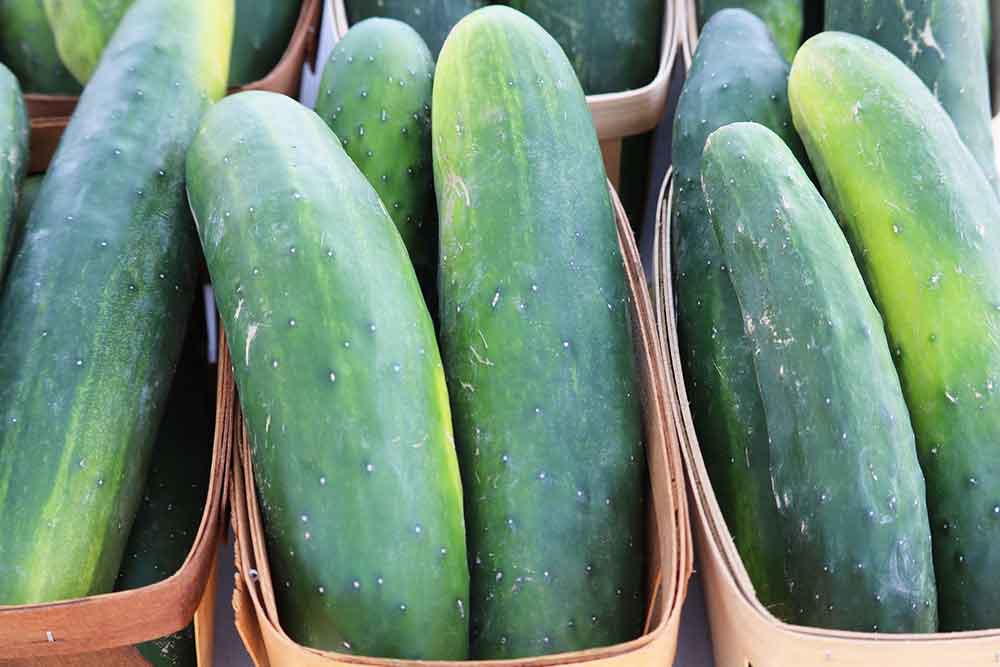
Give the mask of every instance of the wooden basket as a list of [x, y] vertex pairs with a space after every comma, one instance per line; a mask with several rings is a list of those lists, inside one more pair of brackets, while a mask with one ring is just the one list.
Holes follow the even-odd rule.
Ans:
[[[650, 545], [651, 585], [650, 602], [645, 634], [624, 644], [578, 652], [525, 659], [490, 662], [420, 662], [362, 657], [315, 650], [296, 644], [281, 628], [268, 564], [262, 524], [255, 491], [247, 437], [238, 403], [232, 404], [230, 431], [237, 454], [233, 469], [232, 506], [236, 535], [237, 582], [233, 600], [237, 628], [256, 665], [260, 667], [326, 667], [366, 665], [373, 667], [461, 667], [469, 664], [538, 667], [572, 664], [606, 667], [665, 667], [672, 664], [676, 650], [680, 614], [691, 569], [692, 550], [685, 493], [680, 468], [680, 455], [672, 435], [675, 429], [669, 420], [663, 394], [672, 392], [661, 364], [661, 347], [655, 335], [652, 308], [628, 222], [620, 203], [614, 196], [619, 242], [624, 256], [633, 309], [634, 338], [642, 388], [644, 420], [652, 494]], [[227, 380], [232, 387], [232, 374], [227, 365]]]
[[671, 185], [672, 173], [668, 172], [660, 192], [655, 232], [654, 295], [657, 324], [666, 353], [665, 364], [672, 379], [667, 386], [676, 393], [669, 398], [670, 422], [676, 425], [693, 506], [693, 531], [712, 635], [716, 667], [800, 667], [848, 665], [858, 667], [954, 667], [1000, 663], [1000, 630], [929, 634], [883, 634], [837, 631], [787, 624], [774, 617], [758, 599], [718, 505], [700, 449], [687, 398], [679, 351], [671, 263], [670, 231], [672, 200]]
[[[229, 94], [250, 90], [261, 90], [282, 93], [294, 98], [298, 97], [302, 69], [305, 62], [312, 62], [315, 57], [318, 37], [319, 22], [322, 10], [322, 0], [303, 0], [302, 7], [287, 48], [275, 68], [265, 78], [229, 90]], [[47, 95], [28, 93], [25, 98], [31, 122], [31, 154], [30, 173], [45, 171], [78, 101], [79, 96]]]
[[[593, 117], [609, 177], [616, 188], [619, 184], [622, 139], [626, 137], [645, 133], [654, 129], [661, 120], [666, 106], [670, 77], [678, 50], [679, 35], [684, 24], [682, 0], [664, 0], [663, 27], [659, 68], [653, 80], [641, 88], [622, 92], [591, 95], [586, 98]], [[344, 0], [329, 0], [325, 20], [332, 25], [338, 40], [345, 35], [349, 27], [349, 23]]]
[[148, 665], [133, 645], [162, 637], [184, 628], [194, 619], [199, 667], [208, 667], [213, 664], [213, 649], [216, 555], [225, 514], [223, 510], [230, 477], [231, 422], [223, 418], [231, 413], [235, 399], [231, 383], [225, 383], [219, 374], [213, 454], [206, 504], [200, 525], [190, 552], [179, 570], [169, 578], [142, 588], [58, 602], [17, 606], [0, 606], [0, 663], [6, 666], [77, 665], [81, 667], [134, 666]]

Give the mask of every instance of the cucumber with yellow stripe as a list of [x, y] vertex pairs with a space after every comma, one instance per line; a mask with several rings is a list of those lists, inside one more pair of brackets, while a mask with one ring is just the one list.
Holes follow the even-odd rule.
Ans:
[[114, 35], [108, 51], [84, 92], [51, 163], [10, 268], [0, 304], [0, 568], [0, 604], [25, 604], [111, 591], [140, 499], [149, 457], [183, 339], [199, 261], [197, 239], [184, 194], [184, 155], [206, 108], [226, 91], [234, 0], [137, 0]]

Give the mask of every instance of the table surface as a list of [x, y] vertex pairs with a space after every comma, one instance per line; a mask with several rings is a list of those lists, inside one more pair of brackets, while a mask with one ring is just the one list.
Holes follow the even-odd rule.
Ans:
[[[220, 546], [215, 627], [215, 664], [221, 667], [250, 667], [252, 663], [235, 629], [232, 605], [234, 575], [233, 556], [233, 543], [231, 538]], [[682, 618], [676, 667], [714, 667], [701, 587], [697, 572], [692, 579]], [[649, 180], [650, 186], [646, 209], [647, 213], [642, 228], [643, 232], [651, 228], [656, 195], [669, 163], [670, 148], [669, 143], [673, 120], [671, 112], [681, 85], [681, 70], [679, 65], [674, 74], [667, 114], [655, 134], [655, 146]], [[335, 41], [335, 35], [329, 21], [323, 21], [317, 63], [320, 68], [326, 61]], [[306, 67], [303, 77], [301, 100], [308, 106], [313, 106], [320, 77]], [[650, 257], [652, 233], [641, 233], [640, 241], [644, 262]]]

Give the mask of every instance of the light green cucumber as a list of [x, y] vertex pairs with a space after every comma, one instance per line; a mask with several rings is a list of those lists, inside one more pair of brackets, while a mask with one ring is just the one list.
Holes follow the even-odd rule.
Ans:
[[23, 91], [28, 93], [73, 95], [80, 93], [81, 85], [64, 66], [59, 56], [42, 0], [0, 0], [0, 62], [7, 66], [19, 79]]
[[254, 91], [229, 97], [209, 113], [187, 158], [188, 190], [234, 362], [234, 370], [248, 430], [282, 627], [300, 644], [349, 654], [404, 659], [464, 659], [468, 651], [468, 581], [461, 484], [453, 439], [448, 396], [432, 323], [404, 245], [380, 199], [320, 117], [287, 97]]
[[149, 457], [181, 345], [198, 267], [197, 239], [184, 197], [183, 157], [205, 109], [225, 92], [233, 9], [232, 0], [137, 0], [113, 38], [109, 51], [84, 92], [49, 167], [11, 266], [0, 302], [0, 527], [0, 604], [27, 604], [79, 597], [111, 591], [140, 499]]
[[[103, 52], [124, 15], [135, 0], [44, 0], [45, 10], [54, 35], [57, 49], [63, 63], [81, 84], [86, 84], [96, 69]], [[207, 5], [215, 0], [206, 0]]]
[[994, 628], [1000, 626], [1000, 587], [994, 574], [1000, 567], [1000, 459], [996, 455], [1000, 424], [996, 390], [1000, 380], [1000, 228], [1000, 204], [947, 114], [922, 82], [898, 59], [875, 43], [847, 33], [824, 33], [809, 40], [800, 50], [790, 75], [789, 92], [795, 124], [807, 149], [826, 198], [845, 231], [872, 296], [883, 317], [910, 413], [927, 485], [928, 507], [932, 525], [941, 630], [948, 631]]

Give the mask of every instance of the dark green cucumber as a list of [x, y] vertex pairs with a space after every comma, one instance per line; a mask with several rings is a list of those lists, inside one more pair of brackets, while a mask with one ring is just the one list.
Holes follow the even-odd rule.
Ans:
[[433, 117], [435, 183], [441, 224], [440, 262], [441, 334], [465, 485], [472, 578], [472, 654], [479, 659], [514, 658], [576, 650], [630, 640], [641, 631], [645, 600], [643, 586], [645, 461], [630, 327], [629, 300], [599, 146], [585, 98], [571, 65], [551, 36], [525, 15], [505, 7], [489, 7], [473, 13], [455, 28], [441, 54], [435, 79]]
[[81, 90], [80, 84], [64, 66], [57, 51], [54, 37], [45, 12], [42, 0], [0, 0], [0, 62], [7, 66], [17, 76], [24, 91], [29, 93], [74, 95]]
[[456, 23], [469, 13], [490, 3], [489, 0], [346, 0], [348, 16], [351, 24], [373, 17], [393, 18], [407, 23], [417, 31], [427, 44], [436, 59], [449, 33]]
[[230, 67], [229, 86], [240, 86], [265, 78], [281, 59], [289, 43], [301, 10], [302, 0], [236, 0], [236, 21]]
[[932, 525], [941, 629], [947, 631], [998, 627], [1000, 620], [1000, 589], [994, 573], [1000, 568], [1000, 459], [996, 455], [1000, 424], [995, 388], [1000, 379], [1000, 254], [1000, 205], [970, 152], [962, 145], [954, 125], [921, 81], [888, 51], [865, 39], [843, 33], [823, 33], [804, 44], [791, 71], [789, 88], [793, 115], [827, 199], [847, 235], [874, 301], [883, 315], [910, 413], [927, 484], [928, 506]]
[[0, 277], [4, 272], [6, 263], [17, 232], [17, 214], [21, 187], [27, 170], [29, 159], [29, 123], [24, 101], [17, 79], [7, 68], [0, 64]]
[[722, 10], [710, 19], [702, 32], [678, 106], [674, 122], [672, 152], [674, 169], [672, 230], [677, 291], [678, 328], [687, 393], [701, 449], [718, 503], [761, 602], [780, 618], [792, 618], [784, 578], [784, 552], [770, 480], [770, 459], [764, 411], [753, 369], [754, 343], [745, 333], [740, 310], [706, 206], [700, 175], [703, 148], [708, 135], [730, 122], [755, 121], [778, 133], [805, 165], [804, 152], [792, 127], [787, 95], [788, 64], [783, 59], [763, 22], [746, 10]]
[[[698, 24], [703, 27], [715, 13], [728, 8], [738, 8], [748, 10], [762, 19], [769, 29], [774, 40], [786, 60], [791, 61], [802, 41], [805, 11], [804, 6], [817, 0], [698, 0]], [[832, 0], [826, 4], [843, 3], [847, 0]]]
[[106, 592], [112, 588], [143, 487], [148, 460], [183, 337], [198, 265], [197, 240], [184, 198], [183, 158], [205, 108], [224, 93], [233, 13], [232, 0], [137, 0], [112, 40], [108, 52], [82, 96], [51, 163], [10, 270], [0, 303], [0, 520], [0, 604], [34, 603]]
[[924, 480], [916, 455], [913, 432], [882, 324], [836, 220], [792, 152], [776, 134], [756, 123], [734, 123], [716, 131], [706, 141], [702, 165], [704, 192], [749, 339], [755, 347], [753, 365], [766, 418], [771, 468], [769, 477], [784, 537], [786, 586], [794, 623], [814, 627], [863, 631], [920, 633], [937, 631], [937, 606]]
[[405, 243], [419, 278], [427, 291], [433, 283], [436, 260], [436, 224], [425, 217], [433, 192], [433, 175], [431, 161], [431, 99], [433, 84], [434, 61], [426, 45], [417, 32], [399, 20], [373, 18], [355, 24], [337, 44], [323, 72], [316, 110], [341, 141], [347, 153], [373, 186], [385, 205]]
[[999, 188], [991, 123], [989, 80], [979, 11], [976, 7], [980, 0], [914, 0], [908, 3], [897, 0], [843, 0], [827, 2], [825, 6], [825, 30], [853, 33], [868, 38], [888, 50], [913, 70], [934, 94], [951, 117], [962, 140], [973, 154], [995, 191]]
[[403, 243], [381, 201], [319, 116], [284, 96], [267, 93], [244, 93], [228, 98], [209, 113], [188, 156], [188, 191], [234, 361], [235, 375], [251, 441], [255, 473], [282, 625], [296, 641], [313, 647], [368, 656], [416, 659], [463, 659], [467, 654], [468, 580], [461, 487], [446, 386], [431, 320]]
[[[177, 572], [190, 551], [199, 528], [206, 503], [213, 445], [215, 377], [205, 358], [206, 337], [203, 310], [199, 301], [191, 317], [191, 324], [156, 439], [142, 501], [130, 534], [115, 588], [121, 590], [140, 588], [163, 580]], [[197, 660], [193, 623], [183, 629], [161, 638], [138, 645], [138, 650], [151, 664], [160, 667], [195, 667]]]
[[81, 84], [86, 84], [96, 69], [102, 54], [124, 15], [135, 0], [43, 0], [58, 52], [63, 63]]
[[612, 93], [639, 88], [650, 83], [656, 75], [660, 58], [664, 4], [661, 0], [619, 0], [615, 2], [595, 2], [589, 0], [511, 0], [508, 5], [525, 13], [539, 23], [562, 47], [573, 66], [586, 94]]

